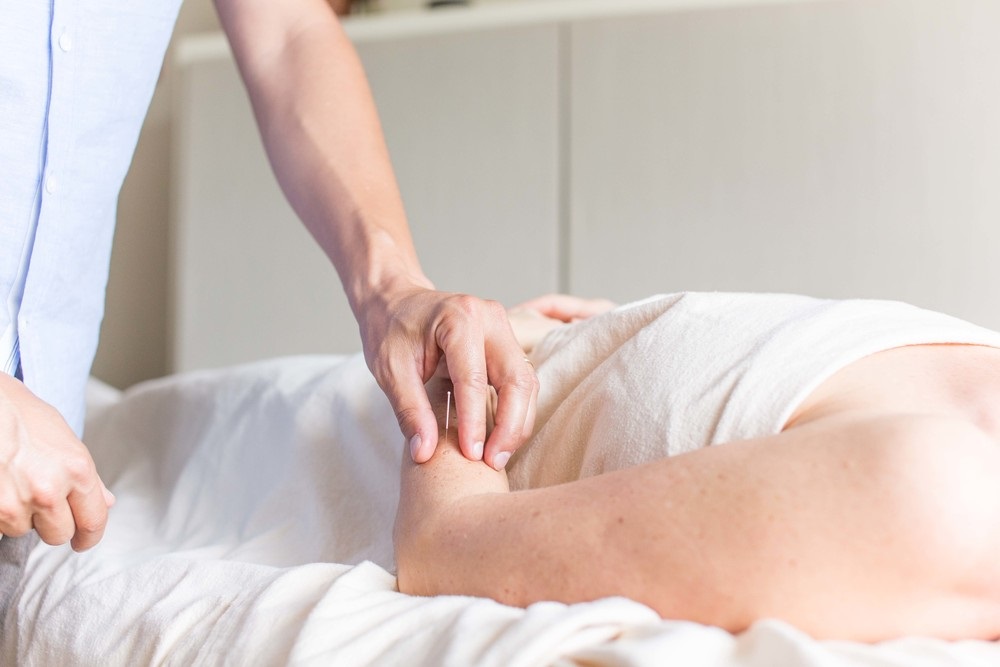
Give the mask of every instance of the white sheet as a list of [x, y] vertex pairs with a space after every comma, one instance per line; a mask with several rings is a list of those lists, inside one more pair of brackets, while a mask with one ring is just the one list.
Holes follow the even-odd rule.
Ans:
[[0, 664], [49, 665], [233, 664], [360, 665], [663, 665], [770, 667], [774, 665], [982, 665], [1000, 665], [1000, 646], [983, 642], [948, 643], [914, 638], [876, 646], [814, 641], [782, 623], [764, 621], [740, 636], [689, 623], [662, 621], [647, 607], [620, 598], [570, 606], [546, 602], [521, 611], [486, 600], [455, 597], [417, 598], [396, 593], [391, 573], [391, 526], [397, 497], [396, 476], [402, 445], [391, 411], [359, 358], [302, 357], [181, 376], [142, 385], [93, 412], [85, 437], [118, 501], [102, 545], [84, 554], [41, 545], [33, 552], [12, 623], [7, 625]]
[[689, 292], [656, 296], [622, 306], [602, 316], [550, 332], [533, 352], [540, 386], [535, 434], [512, 460], [509, 470], [512, 489], [549, 486], [626, 468], [710, 446], [778, 434], [804, 399], [829, 377], [856, 360], [881, 351], [909, 345], [954, 343], [1000, 347], [1000, 334], [944, 314], [896, 301], [860, 299], [832, 300], [792, 294]]

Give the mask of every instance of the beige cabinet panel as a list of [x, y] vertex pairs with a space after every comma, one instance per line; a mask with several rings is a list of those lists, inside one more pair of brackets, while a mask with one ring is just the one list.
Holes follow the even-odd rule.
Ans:
[[557, 288], [557, 261], [559, 186], [558, 28], [552, 24], [465, 32], [363, 43], [359, 47], [380, 111], [423, 269], [440, 289], [472, 293], [511, 304]]
[[[531, 26], [359, 43], [359, 50], [370, 78], [424, 268], [439, 287], [512, 302], [556, 288], [558, 179], [557, 36], [556, 28]], [[176, 111], [180, 123], [175, 140], [175, 189], [172, 268], [172, 370], [177, 371], [287, 354], [360, 351], [357, 328], [334, 270], [284, 200], [271, 173], [234, 66], [228, 57], [190, 59], [180, 70]]]
[[853, 0], [822, 3], [763, 3], [759, 6], [574, 22], [572, 29], [570, 177], [570, 288], [576, 292], [628, 299], [656, 292], [686, 290], [792, 291], [839, 297], [866, 296], [903, 299], [956, 314], [993, 327], [1000, 327], [1000, 78], [996, 75], [1000, 54], [1000, 3], [980, 1]]

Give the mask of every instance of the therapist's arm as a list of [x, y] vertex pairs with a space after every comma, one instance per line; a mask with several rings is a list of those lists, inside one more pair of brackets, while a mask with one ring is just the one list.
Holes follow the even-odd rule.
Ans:
[[[464, 455], [499, 467], [526, 438], [533, 426], [537, 381], [515, 340], [502, 307], [494, 302], [436, 291], [418, 262], [375, 108], [360, 61], [326, 0], [215, 0], [246, 85], [269, 158], [286, 197], [336, 267], [361, 330], [366, 360], [391, 402], [415, 461], [428, 461], [437, 445], [437, 425], [423, 386], [444, 355], [455, 389], [459, 438]], [[487, 442], [483, 417], [488, 385], [494, 385], [500, 397], [496, 427]]]

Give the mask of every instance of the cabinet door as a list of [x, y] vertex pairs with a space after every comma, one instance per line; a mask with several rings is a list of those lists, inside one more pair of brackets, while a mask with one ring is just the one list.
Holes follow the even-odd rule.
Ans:
[[831, 3], [787, 2], [740, 8], [665, 12], [655, 16], [576, 22], [572, 29], [571, 289], [625, 300], [656, 292], [686, 290], [788, 291], [840, 297], [863, 296], [898, 298], [946, 311], [995, 327], [1000, 326], [1000, 265], [995, 258], [1000, 239], [1000, 79], [995, 75], [1000, 56], [1000, 3], [899, 0], [874, 3], [862, 0]]
[[[512, 302], [556, 287], [557, 171], [556, 29], [527, 27], [363, 42], [358, 47], [370, 78], [424, 269], [439, 287]], [[222, 365], [276, 355], [360, 351], [358, 330], [333, 268], [292, 213], [271, 174], [235, 67], [228, 58], [191, 59], [182, 69], [177, 110], [180, 122], [175, 145], [177, 198], [175, 202], [172, 371]]]

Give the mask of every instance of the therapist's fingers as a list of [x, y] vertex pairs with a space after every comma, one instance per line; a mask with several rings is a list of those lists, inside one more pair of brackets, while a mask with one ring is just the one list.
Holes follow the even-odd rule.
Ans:
[[448, 372], [454, 387], [454, 391], [459, 447], [463, 454], [471, 460], [482, 460], [486, 433], [485, 413], [489, 380], [487, 361], [485, 332], [493, 327], [490, 321], [499, 318], [506, 322], [506, 310], [495, 302], [485, 301], [466, 295], [456, 295], [436, 328], [436, 341], [445, 358]]
[[71, 543], [72, 548], [76, 551], [84, 551], [96, 545], [101, 539], [104, 533], [108, 517], [108, 502], [103, 484], [98, 483], [85, 490], [75, 490], [70, 493], [68, 499], [75, 528]]
[[[459, 447], [467, 458], [480, 461], [488, 449], [487, 462], [494, 467], [502, 467], [508, 457], [523, 441], [537, 382], [512, 332], [505, 308], [499, 303], [466, 295], [440, 292], [419, 287], [384, 296], [361, 308], [361, 327], [366, 359], [376, 379], [392, 404], [414, 460], [419, 463], [430, 459], [437, 445], [438, 426], [424, 387], [439, 366], [441, 358], [454, 387], [454, 418], [457, 423]], [[500, 395], [498, 413], [504, 420], [486, 445], [485, 409], [489, 384], [495, 386]]]
[[400, 382], [397, 385], [399, 393], [395, 409], [400, 428], [407, 439], [407, 444], [412, 460], [417, 463], [424, 463], [432, 457], [438, 443], [438, 431], [437, 420], [430, 404], [421, 378], [414, 373], [399, 378]]
[[436, 366], [439, 355], [434, 345], [433, 349], [425, 350], [421, 353], [414, 353], [411, 348], [399, 349], [396, 355], [386, 353], [374, 367], [375, 375], [392, 406], [412, 460], [417, 463], [423, 463], [431, 458], [437, 446], [438, 434], [437, 420], [430, 403], [424, 385]]
[[45, 506], [38, 508], [32, 517], [32, 523], [41, 540], [50, 545], [55, 546], [63, 544], [71, 540], [76, 530], [73, 514], [65, 497]]
[[537, 402], [539, 390], [539, 385], [536, 380], [535, 386], [529, 401], [528, 411], [522, 429], [521, 437], [522, 443], [528, 440], [532, 436], [537, 412]]
[[531, 363], [525, 358], [520, 346], [515, 339], [508, 323], [494, 327], [486, 347], [490, 382], [495, 388], [498, 397], [494, 428], [485, 447], [484, 461], [499, 471], [505, 467], [510, 457], [530, 435], [533, 428], [538, 389], [538, 381]]
[[562, 294], [548, 294], [530, 300], [516, 306], [511, 310], [527, 309], [536, 311], [548, 317], [567, 322], [584, 319], [607, 312], [616, 306], [614, 302], [604, 299], [588, 299]]
[[32, 525], [42, 541], [53, 546], [60, 545], [70, 542], [74, 550], [81, 551], [91, 548], [99, 542], [103, 535], [108, 517], [108, 509], [114, 502], [114, 496], [99, 482], [90, 486], [89, 490], [72, 490], [68, 492], [38, 493], [36, 497], [36, 508], [32, 518]]

